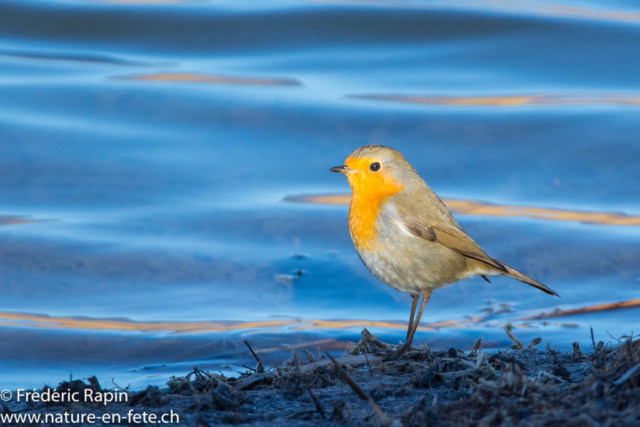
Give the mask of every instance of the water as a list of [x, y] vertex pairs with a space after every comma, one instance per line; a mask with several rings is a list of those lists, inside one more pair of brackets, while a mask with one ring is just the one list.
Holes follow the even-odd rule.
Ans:
[[592, 326], [597, 340], [640, 330], [640, 140], [640, 56], [640, 7], [633, 1], [570, 1], [559, 3], [520, 0], [480, 1], [163, 1], [5, 0], [0, 5], [0, 368], [2, 388], [33, 387], [96, 374], [104, 384], [163, 385], [170, 375], [183, 375], [195, 367], [232, 373], [254, 363], [242, 340], [249, 340], [269, 364], [283, 360], [296, 349], [342, 351], [364, 326], [390, 343], [404, 338], [411, 299], [376, 281], [359, 261], [348, 238], [346, 197], [349, 190], [343, 177], [328, 172], [361, 144], [374, 143], [397, 147], [454, 210], [461, 225], [492, 255], [539, 279], [563, 296], [558, 300], [509, 278], [472, 279], [435, 292], [416, 339], [436, 348], [468, 348], [485, 333], [485, 347], [506, 348], [510, 342], [502, 328], [509, 322], [524, 343], [538, 336], [563, 349], [578, 340], [586, 348]]

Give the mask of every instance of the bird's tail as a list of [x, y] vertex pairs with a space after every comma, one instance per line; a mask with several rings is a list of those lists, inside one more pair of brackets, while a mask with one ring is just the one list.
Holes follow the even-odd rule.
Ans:
[[501, 265], [505, 267], [505, 272], [499, 271], [503, 274], [514, 278], [522, 282], [532, 286], [550, 295], [554, 295], [560, 297], [555, 291], [534, 279], [511, 267], [505, 264], [500, 262]]

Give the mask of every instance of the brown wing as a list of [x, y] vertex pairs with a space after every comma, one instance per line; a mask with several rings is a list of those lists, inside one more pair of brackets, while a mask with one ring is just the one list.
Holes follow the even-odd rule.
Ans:
[[487, 255], [480, 247], [477, 243], [472, 240], [462, 229], [450, 226], [438, 224], [419, 224], [413, 221], [402, 218], [409, 231], [416, 236], [434, 242], [439, 243], [462, 255], [485, 263], [503, 272], [507, 273], [507, 267], [503, 264]]

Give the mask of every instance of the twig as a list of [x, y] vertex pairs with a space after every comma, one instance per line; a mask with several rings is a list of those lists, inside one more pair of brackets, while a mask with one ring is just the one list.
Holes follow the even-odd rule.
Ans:
[[[343, 365], [356, 366], [363, 365], [363, 366], [367, 364], [367, 358], [369, 363], [373, 366], [375, 364], [376, 366], [384, 360], [383, 357], [374, 355], [366, 356], [366, 358], [364, 354], [356, 356], [345, 356], [336, 360]], [[302, 364], [300, 367], [303, 373], [309, 372], [318, 367], [327, 366], [332, 366], [332, 361], [323, 356], [323, 360], [317, 361], [312, 363]]]
[[186, 375], [186, 379], [189, 380], [192, 375], [195, 375], [197, 379], [203, 379], [212, 378], [212, 375], [195, 367], [194, 366], [194, 371]]
[[550, 343], [547, 343], [547, 349], [552, 356], [554, 360], [554, 363], [558, 364], [560, 363], [558, 358], [556, 350], [551, 348]]
[[592, 341], [592, 343], [596, 357], [599, 361], [600, 360], [600, 356], [598, 352], [598, 347], [596, 346], [593, 329], [591, 326], [590, 330]]
[[246, 379], [238, 382], [234, 385], [234, 389], [237, 391], [242, 390], [252, 385], [261, 381], [265, 378], [265, 375], [261, 374], [260, 375], [256, 374], [255, 374], [253, 375], [252, 375]]
[[455, 358], [444, 358], [444, 357], [440, 360], [451, 362], [455, 362], [460, 363], [470, 368], [476, 369], [476, 364], [473, 363], [467, 360], [460, 358], [459, 359]]
[[529, 345], [526, 347], [529, 349], [535, 349], [538, 344], [542, 341], [542, 338], [538, 337], [538, 338], [533, 339]]
[[536, 384], [542, 376], [545, 376], [549, 378], [554, 379], [560, 382], [560, 383], [564, 383], [566, 381], [561, 378], [544, 371], [542, 371], [538, 373], [538, 379], [536, 380]]
[[474, 366], [477, 369], [481, 367], [483, 362], [486, 355], [486, 352], [482, 351], [481, 350], [477, 357]]
[[618, 342], [619, 345], [621, 341], [621, 339], [619, 338], [617, 338], [612, 335], [609, 331], [606, 331], [609, 336], [614, 340]]
[[307, 357], [307, 363], [311, 363], [315, 362], [315, 358], [314, 360], [312, 353], [304, 349], [302, 351], [304, 352]]
[[640, 363], [639, 363], [627, 371], [621, 378], [614, 382], [615, 385], [620, 385], [630, 378], [636, 372], [640, 369]]
[[317, 410], [317, 412], [319, 412], [322, 418], [325, 419], [324, 409], [314, 394], [312, 393], [311, 388], [307, 388], [308, 391], [312, 399], [313, 400]]
[[378, 340], [376, 336], [371, 334], [365, 327], [361, 332], [362, 337], [358, 343], [349, 351], [349, 354], [354, 355], [358, 355], [361, 349], [367, 350], [370, 345], [372, 345], [381, 349], [387, 349], [391, 346]]
[[571, 345], [573, 345], [573, 357], [574, 361], [575, 359], [584, 358], [584, 354], [583, 353], [578, 342], [575, 342]]
[[254, 351], [251, 346], [248, 342], [249, 341], [244, 340], [245, 345], [247, 346], [251, 353], [254, 357], [256, 360], [256, 361], [260, 363], [261, 361], [257, 354]]
[[361, 400], [369, 401], [372, 406], [373, 411], [379, 418], [381, 422], [384, 426], [391, 426], [394, 420], [386, 415], [372, 398], [369, 397], [366, 393], [346, 372], [330, 354], [326, 352], [327, 356], [331, 359], [334, 365], [336, 370], [342, 377], [345, 381], [352, 389], [358, 396]]
[[337, 373], [342, 376], [342, 377], [347, 383], [362, 400], [369, 401], [370, 399], [368, 395], [364, 391], [346, 372], [334, 358], [327, 352], [325, 352], [330, 359], [333, 363]]
[[189, 382], [188, 384], [192, 393], [193, 393], [195, 404], [195, 408], [198, 415], [200, 414], [201, 406], [201, 402], [198, 393], [194, 387], [192, 382]]
[[295, 373], [298, 378], [298, 379], [302, 377], [301, 366], [300, 368], [301, 362], [301, 361], [294, 348], [292, 357], [294, 364], [295, 369]]
[[480, 353], [482, 349], [482, 340], [486, 337], [486, 333], [476, 341], [469, 354], [469, 357], [477, 357], [479, 351]]
[[476, 369], [474, 368], [475, 369], [470, 369], [457, 371], [449, 372], [442, 372], [437, 375], [439, 375], [444, 377], [464, 375], [472, 374], [476, 373]]
[[506, 328], [505, 327], [505, 331], [509, 337], [513, 340], [518, 349], [520, 350], [524, 349], [524, 345]]
[[123, 388], [116, 384], [113, 378], [112, 378], [111, 382], [116, 388], [126, 392], [128, 392], [129, 389], [131, 385], [130, 383], [126, 388]]
[[372, 377], [373, 374], [371, 368], [371, 366], [368, 359], [368, 353], [365, 348], [365, 353], [364, 353], [369, 373]]
[[258, 356], [254, 351], [248, 341], [244, 340], [245, 345], [248, 347], [251, 353], [257, 361], [257, 365], [255, 371], [256, 373], [260, 374], [265, 373], [264, 365], [260, 358]]

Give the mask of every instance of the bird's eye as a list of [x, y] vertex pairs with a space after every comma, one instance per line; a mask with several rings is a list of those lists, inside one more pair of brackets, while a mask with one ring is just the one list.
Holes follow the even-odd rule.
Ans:
[[370, 165], [370, 170], [374, 172], [377, 172], [380, 168], [381, 166], [379, 162], [375, 162]]

